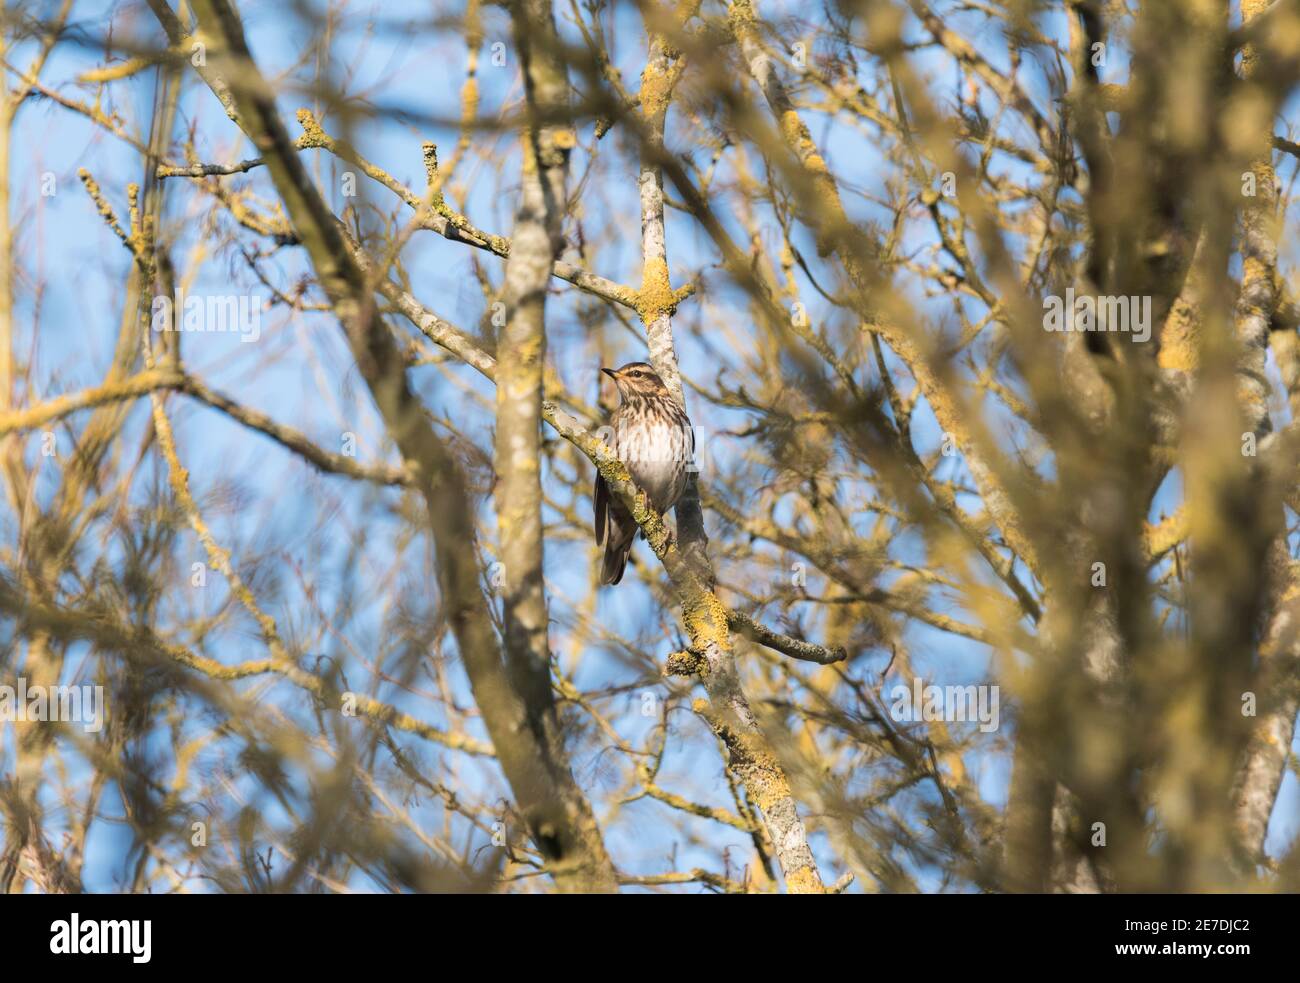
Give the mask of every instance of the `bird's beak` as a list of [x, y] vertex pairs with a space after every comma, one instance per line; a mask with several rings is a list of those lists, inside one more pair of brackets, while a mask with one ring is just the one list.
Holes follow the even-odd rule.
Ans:
[[617, 371], [613, 369], [607, 367], [603, 367], [599, 370], [603, 373], [607, 375], [612, 379], [617, 380], [618, 376]]

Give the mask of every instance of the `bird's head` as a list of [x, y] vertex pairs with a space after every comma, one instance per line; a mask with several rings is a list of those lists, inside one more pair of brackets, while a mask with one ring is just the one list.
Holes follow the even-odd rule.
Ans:
[[666, 395], [667, 389], [660, 377], [649, 364], [642, 362], [631, 362], [617, 369], [605, 368], [600, 369], [613, 380], [622, 398], [626, 400]]

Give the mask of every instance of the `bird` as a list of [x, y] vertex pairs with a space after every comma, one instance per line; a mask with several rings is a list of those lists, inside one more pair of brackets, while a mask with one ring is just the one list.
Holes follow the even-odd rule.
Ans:
[[[695, 448], [694, 433], [689, 418], [652, 366], [644, 362], [631, 362], [618, 369], [602, 367], [600, 371], [612, 379], [620, 396], [620, 404], [610, 416], [606, 433], [612, 436], [611, 446], [652, 508], [661, 517], [677, 503], [684, 491]], [[598, 472], [593, 491], [596, 546], [605, 546], [599, 580], [601, 586], [619, 584], [638, 529], [635, 521]]]

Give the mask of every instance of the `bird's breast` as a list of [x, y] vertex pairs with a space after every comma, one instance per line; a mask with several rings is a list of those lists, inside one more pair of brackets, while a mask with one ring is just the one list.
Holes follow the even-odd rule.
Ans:
[[690, 459], [688, 431], [680, 424], [666, 419], [643, 419], [638, 422], [623, 419], [617, 429], [618, 453], [636, 484], [646, 492], [652, 506], [661, 514], [674, 505], [682, 492]]

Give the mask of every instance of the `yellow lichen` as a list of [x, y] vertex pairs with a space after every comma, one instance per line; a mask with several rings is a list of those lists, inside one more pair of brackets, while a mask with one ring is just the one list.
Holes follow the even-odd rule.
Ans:
[[788, 891], [793, 894], [801, 893], [823, 894], [824, 890], [822, 883], [816, 872], [807, 867], [801, 867], [786, 874], [786, 883]]
[[1181, 298], [1172, 307], [1160, 336], [1160, 347], [1157, 357], [1159, 368], [1191, 373], [1195, 371], [1199, 361], [1198, 346], [1198, 319], [1195, 305]]
[[306, 146], [328, 146], [331, 142], [309, 109], [305, 108], [300, 108], [295, 115], [303, 129]]
[[636, 299], [636, 309], [643, 322], [648, 325], [661, 316], [671, 314], [675, 310], [677, 299], [671, 287], [667, 262], [662, 259], [652, 259], [644, 263], [642, 285]]
[[805, 167], [811, 172], [819, 174], [829, 174], [828, 169], [824, 160], [820, 154], [812, 153], [804, 161]]
[[652, 119], [665, 111], [673, 85], [669, 73], [662, 71], [652, 61], [647, 63], [642, 75], [639, 97], [642, 112], [645, 118]]
[[467, 125], [472, 123], [477, 115], [479, 103], [479, 92], [476, 79], [473, 75], [469, 75], [464, 82], [461, 93], [462, 121]]
[[665, 665], [664, 674], [668, 676], [681, 676], [686, 677], [702, 675], [707, 668], [707, 662], [700, 654], [687, 650], [682, 650], [669, 655]]

